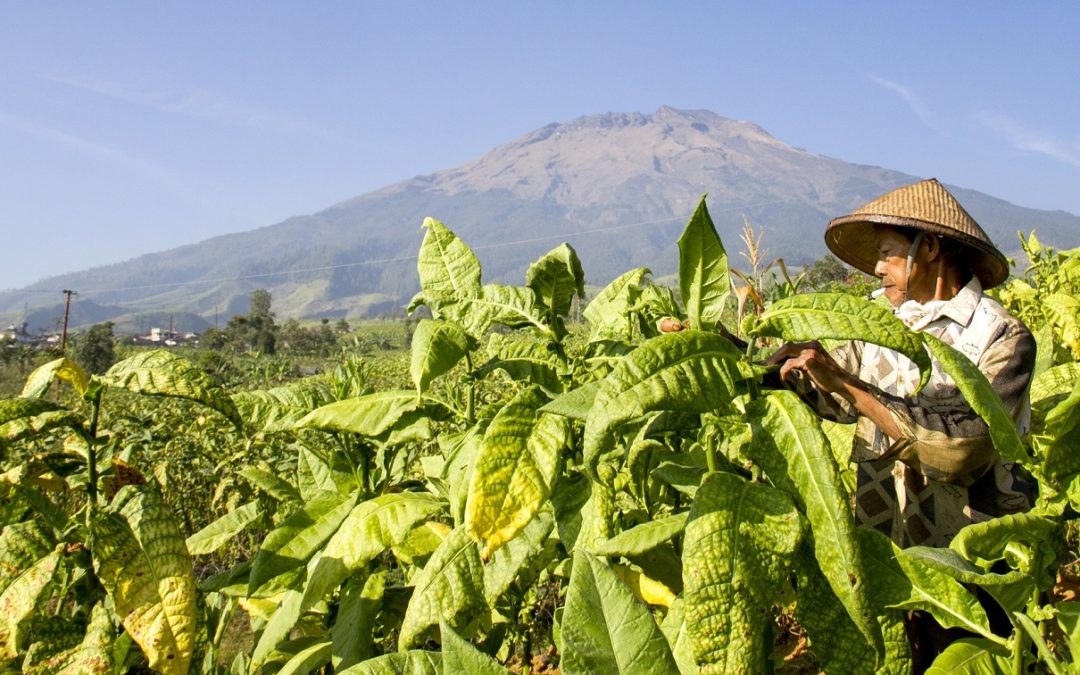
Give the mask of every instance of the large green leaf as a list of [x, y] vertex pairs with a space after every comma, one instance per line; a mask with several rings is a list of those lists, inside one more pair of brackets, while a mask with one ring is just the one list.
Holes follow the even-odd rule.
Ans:
[[1004, 675], [1015, 672], [1010, 655], [998, 645], [988, 640], [976, 638], [962, 638], [952, 643], [936, 658], [931, 666], [925, 671], [927, 675]]
[[499, 324], [512, 328], [532, 327], [551, 340], [556, 340], [557, 336], [546, 322], [543, 309], [539, 304], [535, 293], [531, 288], [489, 284], [482, 287], [480, 296], [461, 301], [467, 310], [462, 324], [475, 336], [483, 335], [492, 325]]
[[302, 612], [302, 602], [303, 594], [292, 587], [275, 596], [276, 607], [263, 628], [258, 640], [251, 654], [250, 661], [251, 665], [250, 672], [257, 672], [260, 667], [274, 651], [276, 647], [288, 638]]
[[335, 533], [353, 508], [357, 498], [356, 493], [344, 496], [336, 493], [326, 493], [304, 504], [275, 529], [268, 533], [254, 559], [249, 580], [249, 591], [253, 593], [269, 580], [292, 569], [305, 565], [314, 552]]
[[295, 487], [279, 476], [263, 469], [252, 467], [247, 467], [238, 471], [238, 475], [276, 499], [281, 502], [301, 502], [300, 494]]
[[443, 673], [459, 673], [473, 675], [507, 675], [508, 671], [492, 658], [486, 655], [460, 636], [444, 621], [440, 625], [441, 634], [443, 669]]
[[343, 587], [338, 606], [338, 611], [334, 624], [331, 628], [332, 646], [332, 664], [335, 671], [339, 671], [356, 663], [369, 659], [375, 655], [374, 634], [377, 616], [383, 605], [387, 570], [383, 569], [375, 572], [365, 578], [358, 575], [352, 579]]
[[866, 573], [855, 534], [856, 528], [846, 493], [826, 439], [820, 430], [815, 415], [792, 391], [764, 391], [761, 398], [749, 403], [746, 411], [752, 432], [750, 443], [741, 450], [761, 466], [774, 484], [792, 496], [806, 515], [814, 536], [814, 555], [836, 595], [847, 609], [849, 615], [868, 644], [880, 653], [883, 647], [868, 599]]
[[484, 566], [484, 576], [485, 596], [489, 605], [494, 607], [500, 598], [516, 583], [519, 587], [527, 586], [535, 580], [536, 566], [544, 564], [554, 556], [553, 542], [548, 540], [554, 526], [554, 518], [548, 509], [538, 513], [519, 534], [506, 545], [500, 548]]
[[694, 658], [690, 637], [687, 630], [685, 619], [685, 602], [679, 596], [672, 604], [661, 624], [661, 628], [669, 644], [680, 675], [697, 675], [699, 669]]
[[580, 261], [575, 251], [570, 245], [563, 243], [531, 264], [526, 274], [526, 285], [533, 290], [540, 303], [548, 312], [547, 323], [553, 325], [556, 317], [566, 316], [570, 312], [574, 295], [584, 298], [584, 287], [585, 275]]
[[751, 483], [733, 474], [717, 473], [708, 476], [696, 494], [684, 534], [683, 569], [685, 616], [697, 663], [709, 672], [758, 672], [764, 669], [773, 646], [765, 638], [771, 618], [771, 606], [779, 598], [803, 533], [800, 516], [790, 498], [778, 489], [763, 484]]
[[459, 526], [453, 530], [431, 557], [425, 567], [412, 580], [413, 592], [404, 616], [400, 630], [398, 644], [400, 650], [404, 650], [420, 641], [428, 629], [444, 620], [454, 627], [460, 627], [476, 617], [485, 610], [483, 570], [477, 547], [465, 529]]
[[305, 647], [289, 658], [277, 673], [279, 675], [305, 675], [316, 671], [331, 661], [332, 643], [328, 640], [319, 640]]
[[571, 427], [567, 418], [538, 411], [547, 399], [535, 386], [522, 391], [499, 411], [488, 427], [475, 460], [466, 508], [465, 521], [470, 535], [482, 545], [481, 557], [486, 560], [530, 522], [550, 495], [561, 453], [571, 440]]
[[578, 545], [587, 549], [611, 538], [612, 526], [616, 513], [614, 493], [612, 489], [594, 482], [582, 473], [574, 471], [560, 475], [551, 498], [559, 539], [566, 551], [571, 553]]
[[1017, 570], [1000, 573], [989, 572], [967, 560], [958, 552], [952, 549], [923, 546], [916, 546], [901, 550], [898, 555], [902, 558], [915, 558], [924, 566], [929, 567], [944, 573], [963, 584], [987, 586], [1005, 585], [1024, 581], [1027, 577], [1024, 572]]
[[921, 374], [919, 388], [926, 384], [931, 374], [931, 362], [922, 345], [921, 335], [912, 331], [886, 307], [847, 294], [833, 293], [813, 293], [787, 297], [774, 303], [761, 315], [751, 331], [754, 336], [770, 336], [793, 342], [828, 339], [843, 340], [857, 340], [877, 344], [900, 353], [917, 365]]
[[597, 394], [603, 383], [601, 379], [583, 385], [561, 395], [557, 397], [542, 407], [542, 411], [562, 415], [573, 419], [586, 420], [593, 406]]
[[570, 584], [561, 625], [562, 647], [561, 670], [568, 675], [600, 673], [652, 673], [665, 674], [679, 672], [666, 639], [647, 608], [603, 561], [578, 548], [574, 553]]
[[814, 556], [811, 547], [805, 545], [795, 560], [795, 573], [797, 595], [796, 604], [796, 618], [808, 633], [813, 653], [825, 673], [866, 673], [875, 670], [877, 656], [836, 595]]
[[421, 650], [409, 650], [377, 657], [354, 665], [340, 672], [339, 675], [443, 675], [442, 658], [441, 653]]
[[[331, 453], [329, 460], [311, 447], [301, 446], [297, 453], [296, 483], [302, 499], [308, 500], [323, 492], [336, 492], [340, 494], [348, 494], [359, 487], [355, 474], [342, 453]], [[333, 467], [330, 462], [334, 462], [338, 465]]]
[[241, 416], [249, 427], [265, 432], [275, 432], [288, 431], [301, 419], [311, 411], [336, 400], [333, 390], [324, 378], [314, 377], [270, 389], [234, 393], [231, 397]]
[[678, 241], [679, 252], [679, 271], [680, 291], [688, 322], [694, 329], [703, 329], [707, 326], [713, 326], [721, 317], [725, 302], [731, 292], [731, 283], [727, 255], [707, 209], [704, 195]]
[[241, 428], [243, 422], [232, 399], [219, 387], [214, 384], [208, 375], [188, 359], [163, 349], [158, 349], [139, 353], [115, 364], [102, 377], [102, 381], [109, 386], [125, 388], [136, 393], [159, 396], [178, 397], [194, 401], [219, 412], [229, 419], [237, 428]]
[[1061, 529], [1061, 524], [1048, 517], [1033, 513], [1018, 513], [1005, 515], [994, 519], [969, 525], [960, 530], [950, 543], [949, 548], [957, 552], [970, 562], [988, 572], [998, 560], [1008, 558], [1016, 543], [1038, 544], [1049, 541]]
[[89, 378], [81, 366], [65, 357], [47, 363], [35, 369], [27, 379], [21, 394], [22, 397], [31, 398], [39, 398], [47, 392], [53, 380], [58, 378], [68, 382], [80, 396], [88, 390]]
[[593, 298], [583, 311], [583, 315], [591, 328], [590, 342], [601, 338], [608, 339], [630, 338], [634, 332], [628, 314], [641, 292], [640, 285], [645, 276], [650, 273], [649, 269], [642, 267], [626, 272], [611, 282]]
[[210, 554], [234, 538], [250, 524], [258, 519], [261, 515], [258, 502], [253, 501], [232, 510], [186, 539], [186, 547], [191, 555]]
[[986, 421], [992, 441], [1002, 457], [1010, 461], [1025, 463], [1030, 460], [1017, 431], [1015, 423], [999, 397], [984, 375], [971, 360], [939, 339], [928, 333], [921, 333], [922, 338], [932, 357], [940, 364], [941, 370], [955, 382], [957, 387], [976, 413]]
[[426, 218], [422, 224], [427, 230], [419, 251], [417, 263], [422, 295], [425, 301], [434, 310], [439, 311], [446, 305], [480, 295], [481, 268], [478, 260], [468, 246], [438, 220]]
[[446, 483], [450, 507], [450, 513], [456, 526], [463, 522], [475, 457], [479, 452], [486, 426], [478, 423], [461, 434], [454, 436], [441, 436], [439, 440], [445, 459], [442, 471], [442, 478]]
[[975, 597], [950, 575], [924, 564], [916, 557], [900, 555], [900, 549], [882, 534], [874, 530], [860, 529], [858, 533], [861, 548], [869, 571], [867, 578], [869, 589], [873, 599], [878, 606], [928, 611], [942, 626], [962, 628], [1003, 645], [1004, 641], [991, 632], [985, 612]]
[[[80, 413], [60, 408], [55, 410], [42, 412], [31, 416], [18, 417], [0, 425], [0, 441], [5, 441], [13, 443], [30, 436], [41, 434], [49, 430], [62, 427], [69, 427], [78, 432], [82, 431], [85, 420]], [[17, 414], [28, 409], [22, 407], [20, 411], [8, 409], [11, 414]]]
[[664, 335], [648, 341], [623, 359], [603, 381], [586, 422], [584, 438], [585, 465], [597, 476], [599, 466], [614, 454], [615, 433], [620, 425], [649, 412], [659, 410], [678, 410], [686, 412], [704, 412], [716, 409], [731, 401], [736, 393], [736, 383], [744, 377], [740, 369], [742, 353], [729, 341], [719, 335], [694, 330]]
[[307, 583], [304, 596], [304, 607], [310, 607], [334, 589], [352, 573], [360, 568], [385, 550], [402, 542], [417, 523], [438, 513], [445, 508], [445, 502], [425, 493], [402, 492], [382, 495], [363, 502], [352, 508], [336, 528], [320, 555], [309, 562]]
[[354, 433], [373, 438], [381, 436], [403, 424], [412, 421], [407, 414], [428, 406], [433, 407], [432, 414], [441, 412], [438, 405], [426, 399], [418, 401], [416, 392], [411, 390], [391, 390], [339, 401], [320, 407], [306, 415], [296, 424], [296, 428], [314, 428], [326, 431], [342, 431]]
[[166, 674], [187, 672], [195, 644], [195, 631], [197, 622], [196, 589], [192, 566], [174, 513], [152, 492], [140, 490], [141, 486], [124, 486], [107, 509], [93, 508], [90, 517], [91, 547], [96, 574], [109, 595], [124, 627], [147, 656], [150, 668]]
[[688, 511], [678, 514], [644, 522], [632, 528], [619, 533], [610, 539], [594, 546], [589, 550], [596, 555], [607, 556], [621, 556], [630, 557], [644, 553], [670, 540], [677, 535], [683, 532], [688, 516]]
[[453, 322], [424, 319], [417, 326], [412, 338], [410, 372], [418, 395], [422, 395], [434, 379], [451, 370], [473, 347], [473, 341], [460, 325]]
[[549, 343], [545, 343], [515, 339], [505, 339], [497, 334], [491, 336], [487, 350], [495, 355], [476, 371], [477, 377], [483, 377], [497, 369], [504, 370], [513, 380], [540, 385], [546, 392], [554, 395], [561, 393], [564, 388], [559, 376], [560, 365], [559, 358], [549, 347]]

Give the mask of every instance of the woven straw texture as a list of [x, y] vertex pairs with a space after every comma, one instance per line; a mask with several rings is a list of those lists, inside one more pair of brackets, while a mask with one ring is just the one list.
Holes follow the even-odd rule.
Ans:
[[893, 191], [869, 203], [850, 214], [831, 221], [825, 234], [826, 244], [835, 255], [860, 270], [872, 274], [878, 258], [873, 225], [885, 225], [917, 229], [954, 239], [968, 247], [967, 263], [986, 289], [1002, 283], [1008, 277], [1008, 264], [1003, 254], [998, 250], [985, 232], [950, 193], [935, 179], [928, 179]]

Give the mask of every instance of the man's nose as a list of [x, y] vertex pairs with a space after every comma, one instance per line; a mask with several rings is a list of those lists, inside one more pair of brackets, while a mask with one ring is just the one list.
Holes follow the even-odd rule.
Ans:
[[886, 272], [885, 262], [880, 260], [876, 262], [874, 270], [874, 274], [879, 277], [884, 277]]

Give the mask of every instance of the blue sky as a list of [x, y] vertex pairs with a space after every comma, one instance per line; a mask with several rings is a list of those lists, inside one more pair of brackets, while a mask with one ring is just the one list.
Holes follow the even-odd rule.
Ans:
[[753, 2], [316, 2], [54, 3], [0, 0], [0, 227], [5, 245], [0, 260], [0, 289], [23, 286], [45, 276], [105, 264], [226, 233], [270, 225], [415, 175], [455, 166], [545, 124], [603, 112], [651, 112], [662, 105], [708, 109], [728, 117], [751, 120], [788, 144], [853, 162], [878, 165], [973, 188], [1030, 207], [1080, 212], [1080, 3], [928, 2]]

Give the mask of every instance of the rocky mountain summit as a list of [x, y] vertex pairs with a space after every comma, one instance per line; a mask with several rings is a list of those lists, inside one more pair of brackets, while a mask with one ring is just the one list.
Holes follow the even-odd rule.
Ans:
[[[520, 284], [529, 262], [564, 240], [578, 249], [590, 283], [600, 284], [633, 266], [648, 266], [660, 275], [674, 270], [677, 237], [701, 195], [707, 192], [709, 206], [725, 244], [734, 252], [744, 217], [763, 229], [769, 254], [798, 266], [826, 253], [821, 234], [827, 221], [891, 189], [920, 178], [879, 167], [852, 164], [787, 145], [751, 122], [728, 119], [709, 111], [662, 108], [651, 114], [609, 113], [546, 126], [511, 141], [461, 166], [414, 178], [278, 224], [41, 281], [35, 287], [85, 289], [97, 304], [133, 311], [165, 310], [194, 312], [208, 318], [245, 311], [249, 292], [263, 286], [273, 293], [275, 311], [282, 317], [360, 316], [401, 307], [417, 288], [414, 258], [422, 236], [419, 226], [425, 216], [437, 217], [466, 239], [482, 260], [486, 280]], [[1017, 250], [1016, 231], [1036, 229], [1045, 241], [1062, 246], [1080, 245], [1080, 217], [1063, 212], [1026, 209], [975, 191], [949, 186], [993, 239], [1007, 251]], [[0, 310], [9, 316], [41, 298], [41, 294], [0, 295]]]

